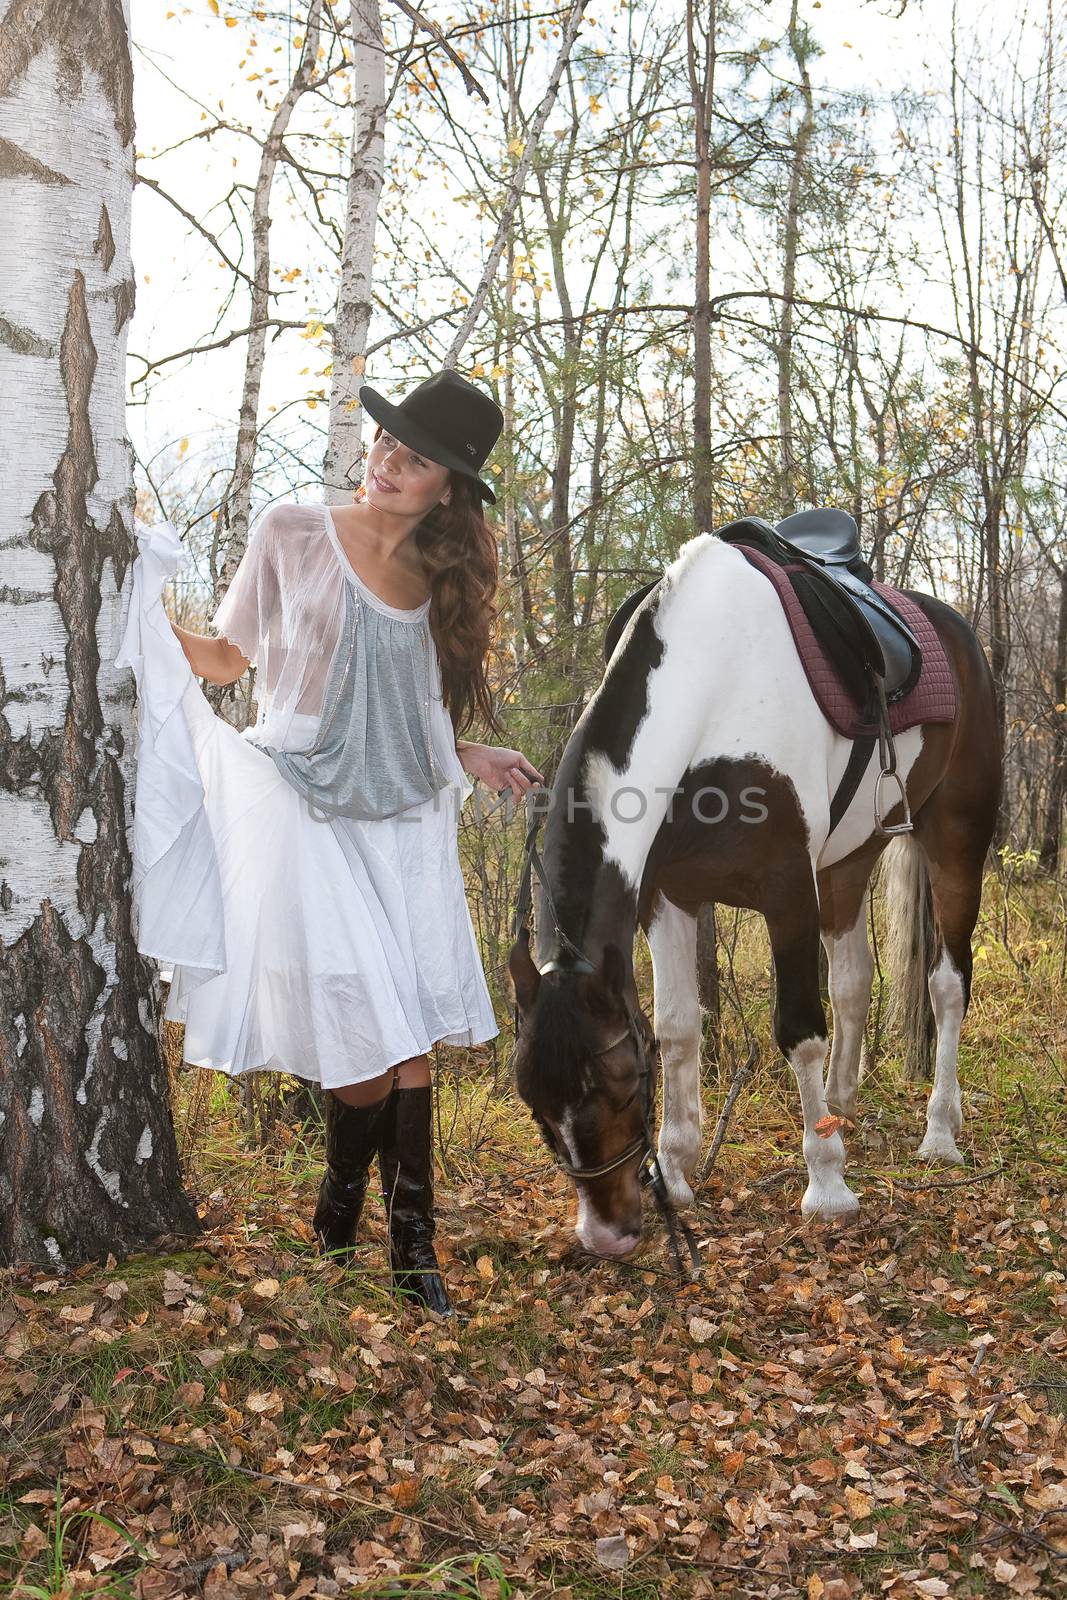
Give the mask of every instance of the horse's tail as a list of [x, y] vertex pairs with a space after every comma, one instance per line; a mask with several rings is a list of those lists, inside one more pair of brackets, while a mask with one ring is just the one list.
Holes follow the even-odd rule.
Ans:
[[906, 1071], [911, 1078], [927, 1079], [932, 1076], [936, 1029], [927, 983], [935, 955], [935, 931], [930, 883], [923, 851], [911, 835], [901, 835], [893, 839], [882, 857], [880, 878], [885, 892], [887, 931], [885, 954], [890, 983], [888, 1022], [901, 1030]]

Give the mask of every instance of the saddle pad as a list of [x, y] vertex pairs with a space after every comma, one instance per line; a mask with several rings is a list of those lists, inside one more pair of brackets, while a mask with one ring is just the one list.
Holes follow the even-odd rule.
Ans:
[[[838, 732], [850, 738], [877, 733], [877, 722], [864, 717], [865, 708], [853, 696], [816, 635], [791, 582], [790, 572], [803, 570], [801, 562], [780, 565], [749, 545], [736, 546], [750, 563], [762, 571], [775, 588], [784, 609], [812, 692], [825, 716]], [[916, 637], [922, 653], [922, 668], [915, 686], [899, 701], [888, 706], [892, 733], [899, 734], [918, 724], [953, 722], [957, 709], [955, 680], [942, 642], [925, 612], [901, 591], [876, 581], [870, 586], [897, 611]]]

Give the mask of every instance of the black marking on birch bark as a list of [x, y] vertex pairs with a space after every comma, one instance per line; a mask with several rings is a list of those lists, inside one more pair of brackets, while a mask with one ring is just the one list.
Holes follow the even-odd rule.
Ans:
[[[0, 179], [30, 179], [36, 183], [48, 186], [69, 184], [71, 180], [65, 175], [38, 159], [19, 145], [8, 139], [0, 137]], [[6, 22], [0, 24], [0, 52], [6, 44], [5, 29]]]
[[0, 315], [0, 344], [17, 354], [42, 359], [55, 359], [55, 346], [51, 341], [42, 338], [32, 330], [15, 325]]
[[108, 212], [106, 205], [102, 205], [101, 209], [96, 238], [93, 247], [95, 252], [99, 255], [105, 272], [109, 271], [115, 254], [115, 245]]
[[135, 279], [131, 276], [122, 280], [114, 286], [113, 297], [115, 308], [115, 319], [114, 330], [117, 335], [125, 324], [131, 320], [134, 313], [136, 297]]

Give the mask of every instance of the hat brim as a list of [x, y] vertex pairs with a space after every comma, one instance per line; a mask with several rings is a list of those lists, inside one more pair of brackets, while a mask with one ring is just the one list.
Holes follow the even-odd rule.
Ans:
[[358, 398], [364, 409], [371, 418], [385, 427], [399, 440], [422, 455], [470, 479], [476, 484], [483, 499], [496, 505], [495, 494], [474, 469], [457, 454], [449, 451], [411, 419], [409, 415], [368, 385], [361, 385], [358, 390]]

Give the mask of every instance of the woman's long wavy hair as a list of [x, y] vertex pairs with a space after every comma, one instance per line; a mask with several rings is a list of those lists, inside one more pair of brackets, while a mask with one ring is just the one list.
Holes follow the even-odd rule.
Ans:
[[[449, 505], [437, 503], [415, 529], [415, 542], [431, 576], [430, 624], [440, 660], [444, 704], [450, 715], [456, 737], [462, 737], [479, 714], [490, 731], [502, 737], [504, 732], [496, 717], [486, 671], [487, 656], [497, 641], [498, 608], [495, 602], [499, 581], [498, 543], [484, 515], [483, 502], [474, 481], [462, 473], [450, 472], [451, 494]], [[374, 439], [383, 431], [379, 423]]]

